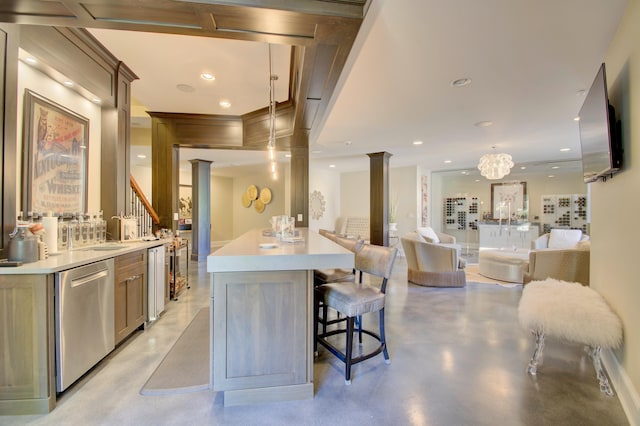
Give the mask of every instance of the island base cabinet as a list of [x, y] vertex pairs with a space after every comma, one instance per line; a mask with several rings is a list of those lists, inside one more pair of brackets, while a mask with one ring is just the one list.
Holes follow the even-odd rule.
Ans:
[[212, 274], [213, 333], [211, 337], [213, 358], [211, 382], [215, 390], [224, 391], [224, 406], [273, 401], [313, 398], [312, 370], [313, 366], [311, 331], [312, 311], [312, 298], [310, 272], [304, 271], [227, 272]]
[[54, 351], [55, 346], [54, 325], [54, 280], [51, 274], [41, 275], [0, 275], [0, 345], [2, 352], [0, 359], [0, 415], [41, 414], [47, 413], [53, 409], [56, 401]]

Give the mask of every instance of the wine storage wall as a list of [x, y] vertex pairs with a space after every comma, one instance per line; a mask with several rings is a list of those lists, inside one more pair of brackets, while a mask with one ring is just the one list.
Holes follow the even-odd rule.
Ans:
[[569, 229], [579, 229], [586, 233], [587, 227], [587, 210], [588, 212], [587, 197], [585, 194], [556, 194], [552, 195], [544, 195], [541, 197], [543, 233], [548, 233], [552, 228]]
[[450, 230], [458, 230], [477, 229], [479, 210], [478, 197], [446, 197], [443, 204], [444, 212], [443, 216], [444, 220], [445, 229]]

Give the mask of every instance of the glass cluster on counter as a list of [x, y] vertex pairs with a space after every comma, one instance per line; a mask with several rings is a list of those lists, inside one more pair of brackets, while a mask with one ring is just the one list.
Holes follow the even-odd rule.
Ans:
[[57, 218], [57, 229], [50, 229], [46, 232], [53, 233], [57, 233], [57, 251], [64, 251], [86, 246], [91, 246], [104, 243], [106, 240], [106, 232], [107, 226], [101, 210], [97, 212], [87, 212], [83, 213], [79, 212], [71, 215], [67, 215], [28, 213], [24, 218], [21, 213], [18, 219], [18, 223], [29, 227], [35, 224], [47, 221], [45, 218], [53, 217]]

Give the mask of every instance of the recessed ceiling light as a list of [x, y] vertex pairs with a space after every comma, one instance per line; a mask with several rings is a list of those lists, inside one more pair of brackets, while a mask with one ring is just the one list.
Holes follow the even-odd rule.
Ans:
[[470, 174], [469, 173], [469, 172], [465, 170], [466, 171], [462, 171], [461, 174], [466, 175]]
[[187, 84], [179, 84], [175, 86], [177, 87], [176, 88], [181, 91], [184, 92], [188, 93], [196, 91], [194, 90], [196, 89], [192, 86]]
[[557, 166], [553, 166], [550, 168], [554, 169], [558, 169], [561, 167]]
[[37, 62], [37, 61], [34, 57], [30, 57], [30, 56], [25, 58], [25, 61], [30, 64], [36, 64]]
[[146, 155], [140, 154], [136, 156], [138, 157], [136, 158], [145, 159], [147, 158]]
[[554, 175], [548, 175], [548, 178], [553, 178], [556, 176]]
[[448, 164], [452, 163], [452, 160], [444, 160], [445, 165], [446, 164]]
[[561, 147], [560, 152], [568, 152], [572, 149], [568, 148], [562, 148]]
[[415, 141], [413, 141], [413, 145], [417, 145], [416, 146], [424, 144], [423, 143], [423, 141], [417, 140]]
[[524, 166], [521, 166], [520, 169], [522, 170], [524, 170], [528, 167]]
[[215, 80], [215, 78], [213, 74], [209, 73], [202, 73], [201, 76], [202, 79], [206, 80], [211, 81]]
[[462, 87], [470, 84], [472, 80], [469, 78], [459, 78], [461, 79], [456, 79], [451, 81], [450, 84], [453, 87]]
[[476, 179], [475, 182], [480, 182], [480, 180], [478, 179]]
[[330, 168], [334, 168], [337, 166], [334, 164], [330, 164], [329, 166]]
[[579, 116], [575, 116], [577, 117], [574, 117], [574, 121], [580, 121], [580, 117]]
[[219, 102], [219, 105], [223, 108], [228, 108], [232, 105], [231, 104], [228, 100], [223, 100]]
[[63, 80], [63, 85], [68, 86], [66, 87], [71, 87], [73, 86], [73, 82], [69, 80], [65, 80], [64, 82]]
[[285, 153], [285, 158], [290, 158], [293, 156], [289, 153], [287, 153], [286, 155]]
[[492, 125], [494, 123], [491, 121], [481, 121], [474, 123], [474, 126], [479, 127], [488, 127]]

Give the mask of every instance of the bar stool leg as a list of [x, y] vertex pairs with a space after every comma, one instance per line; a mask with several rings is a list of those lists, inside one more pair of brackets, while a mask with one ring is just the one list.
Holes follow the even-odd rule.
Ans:
[[318, 296], [314, 289], [314, 302], [313, 333], [313, 341], [314, 357], [318, 357], [318, 328], [319, 314], [320, 304]]
[[386, 339], [384, 325], [384, 308], [382, 308], [379, 312], [380, 335], [380, 343], [383, 347], [383, 354], [385, 361], [386, 364], [390, 364], [390, 358], [387, 347], [386, 343]]
[[353, 344], [354, 322], [354, 317], [348, 317], [347, 320], [346, 343], [345, 354], [345, 384], [350, 386], [351, 382], [351, 374], [352, 358]]

